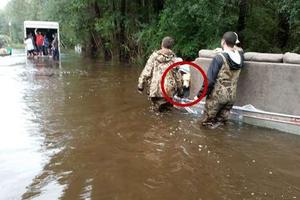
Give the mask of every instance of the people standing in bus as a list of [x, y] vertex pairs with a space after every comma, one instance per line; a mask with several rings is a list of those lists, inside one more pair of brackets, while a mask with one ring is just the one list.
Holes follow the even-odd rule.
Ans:
[[44, 38], [40, 31], [38, 32], [37, 33], [37, 29], [35, 29], [36, 42], [37, 50], [38, 55], [42, 56], [43, 54], [43, 48]]
[[51, 47], [52, 51], [52, 55], [54, 60], [59, 60], [59, 56], [58, 41], [59, 43], [58, 39], [57, 34], [56, 32], [54, 35], [53, 33], [52, 49]]
[[26, 45], [26, 49], [28, 58], [30, 58], [34, 57], [34, 51], [35, 47], [34, 49], [34, 44], [31, 32], [30, 34], [27, 35], [27, 39], [26, 37], [24, 43]]
[[49, 41], [46, 35], [44, 36], [43, 47], [43, 53], [44, 55], [48, 55], [49, 45]]

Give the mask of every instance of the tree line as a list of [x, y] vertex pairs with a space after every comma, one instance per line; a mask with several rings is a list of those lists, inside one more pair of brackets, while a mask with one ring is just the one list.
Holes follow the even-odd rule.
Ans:
[[[77, 44], [82, 44], [87, 55], [100, 56], [107, 60], [132, 61], [143, 61], [154, 49], [158, 49], [162, 37], [168, 35], [173, 37], [176, 42], [174, 49], [177, 54], [183, 58], [193, 60], [197, 55], [198, 50], [206, 48], [215, 48], [220, 46], [220, 37], [228, 30], [235, 31], [239, 34], [242, 47], [247, 51], [268, 52], [300, 52], [300, 0], [294, 0], [11, 0], [4, 11], [0, 11], [0, 35], [10, 35], [13, 42], [23, 42], [23, 20], [37, 20], [56, 21], [60, 22], [62, 44], [66, 47], [72, 47]], [[10, 21], [12, 26], [7, 26]]]

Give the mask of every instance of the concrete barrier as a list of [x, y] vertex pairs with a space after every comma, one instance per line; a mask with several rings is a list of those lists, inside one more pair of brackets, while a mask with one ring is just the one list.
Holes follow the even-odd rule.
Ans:
[[[265, 111], [284, 114], [295, 115], [300, 116], [300, 64], [294, 64], [278, 62], [264, 62], [263, 55], [258, 55], [260, 61], [254, 61], [253, 55], [251, 58], [253, 61], [245, 61], [245, 65], [241, 73], [238, 86], [236, 106], [241, 106], [251, 104], [257, 108]], [[202, 78], [197, 70], [191, 68], [191, 96], [195, 96], [202, 86]], [[201, 66], [206, 72], [212, 59], [211, 56], [203, 57], [203, 56], [196, 59], [194, 62]], [[247, 52], [245, 56], [247, 59]], [[276, 59], [281, 61], [283, 59]]]
[[283, 57], [283, 62], [285, 63], [296, 64], [300, 64], [300, 54], [292, 53], [288, 52], [284, 54]]

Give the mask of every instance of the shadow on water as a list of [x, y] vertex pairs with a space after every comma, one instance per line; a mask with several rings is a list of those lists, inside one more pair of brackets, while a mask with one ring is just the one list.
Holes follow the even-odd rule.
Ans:
[[149, 104], [145, 96], [138, 95], [136, 91], [136, 82], [141, 69], [133, 66], [108, 63], [71, 56], [65, 56], [60, 66], [45, 59], [36, 60], [7, 66], [0, 64], [0, 85], [3, 97], [0, 101], [0, 107], [6, 112], [1, 112], [1, 121], [6, 123], [0, 127], [1, 138], [0, 169], [0, 199], [18, 198], [27, 199], [181, 199], [292, 199], [300, 198], [300, 137], [271, 130], [244, 125], [235, 124], [213, 131], [200, 128], [193, 116], [177, 111], [159, 115], [148, 110]]

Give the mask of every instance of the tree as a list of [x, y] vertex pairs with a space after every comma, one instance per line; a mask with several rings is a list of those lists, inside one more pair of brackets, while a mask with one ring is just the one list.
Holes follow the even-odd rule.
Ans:
[[56, 21], [60, 22], [61, 39], [67, 47], [72, 47], [80, 42], [88, 55], [99, 56], [106, 60], [132, 61], [143, 60], [154, 50], [159, 48], [162, 37], [169, 35], [175, 38], [176, 43], [174, 50], [177, 54], [185, 59], [192, 60], [197, 57], [198, 49], [219, 47], [222, 34], [227, 31], [235, 31], [239, 33], [244, 50], [248, 51], [271, 52], [280, 52], [289, 51], [300, 52], [300, 0], [294, 0], [225, 0], [138, 0], [11, 0], [7, 6], [5, 12], [0, 14], [0, 23], [1, 33], [8, 33], [8, 21], [12, 21], [12, 38], [14, 42], [23, 42], [23, 20], [37, 20]]

